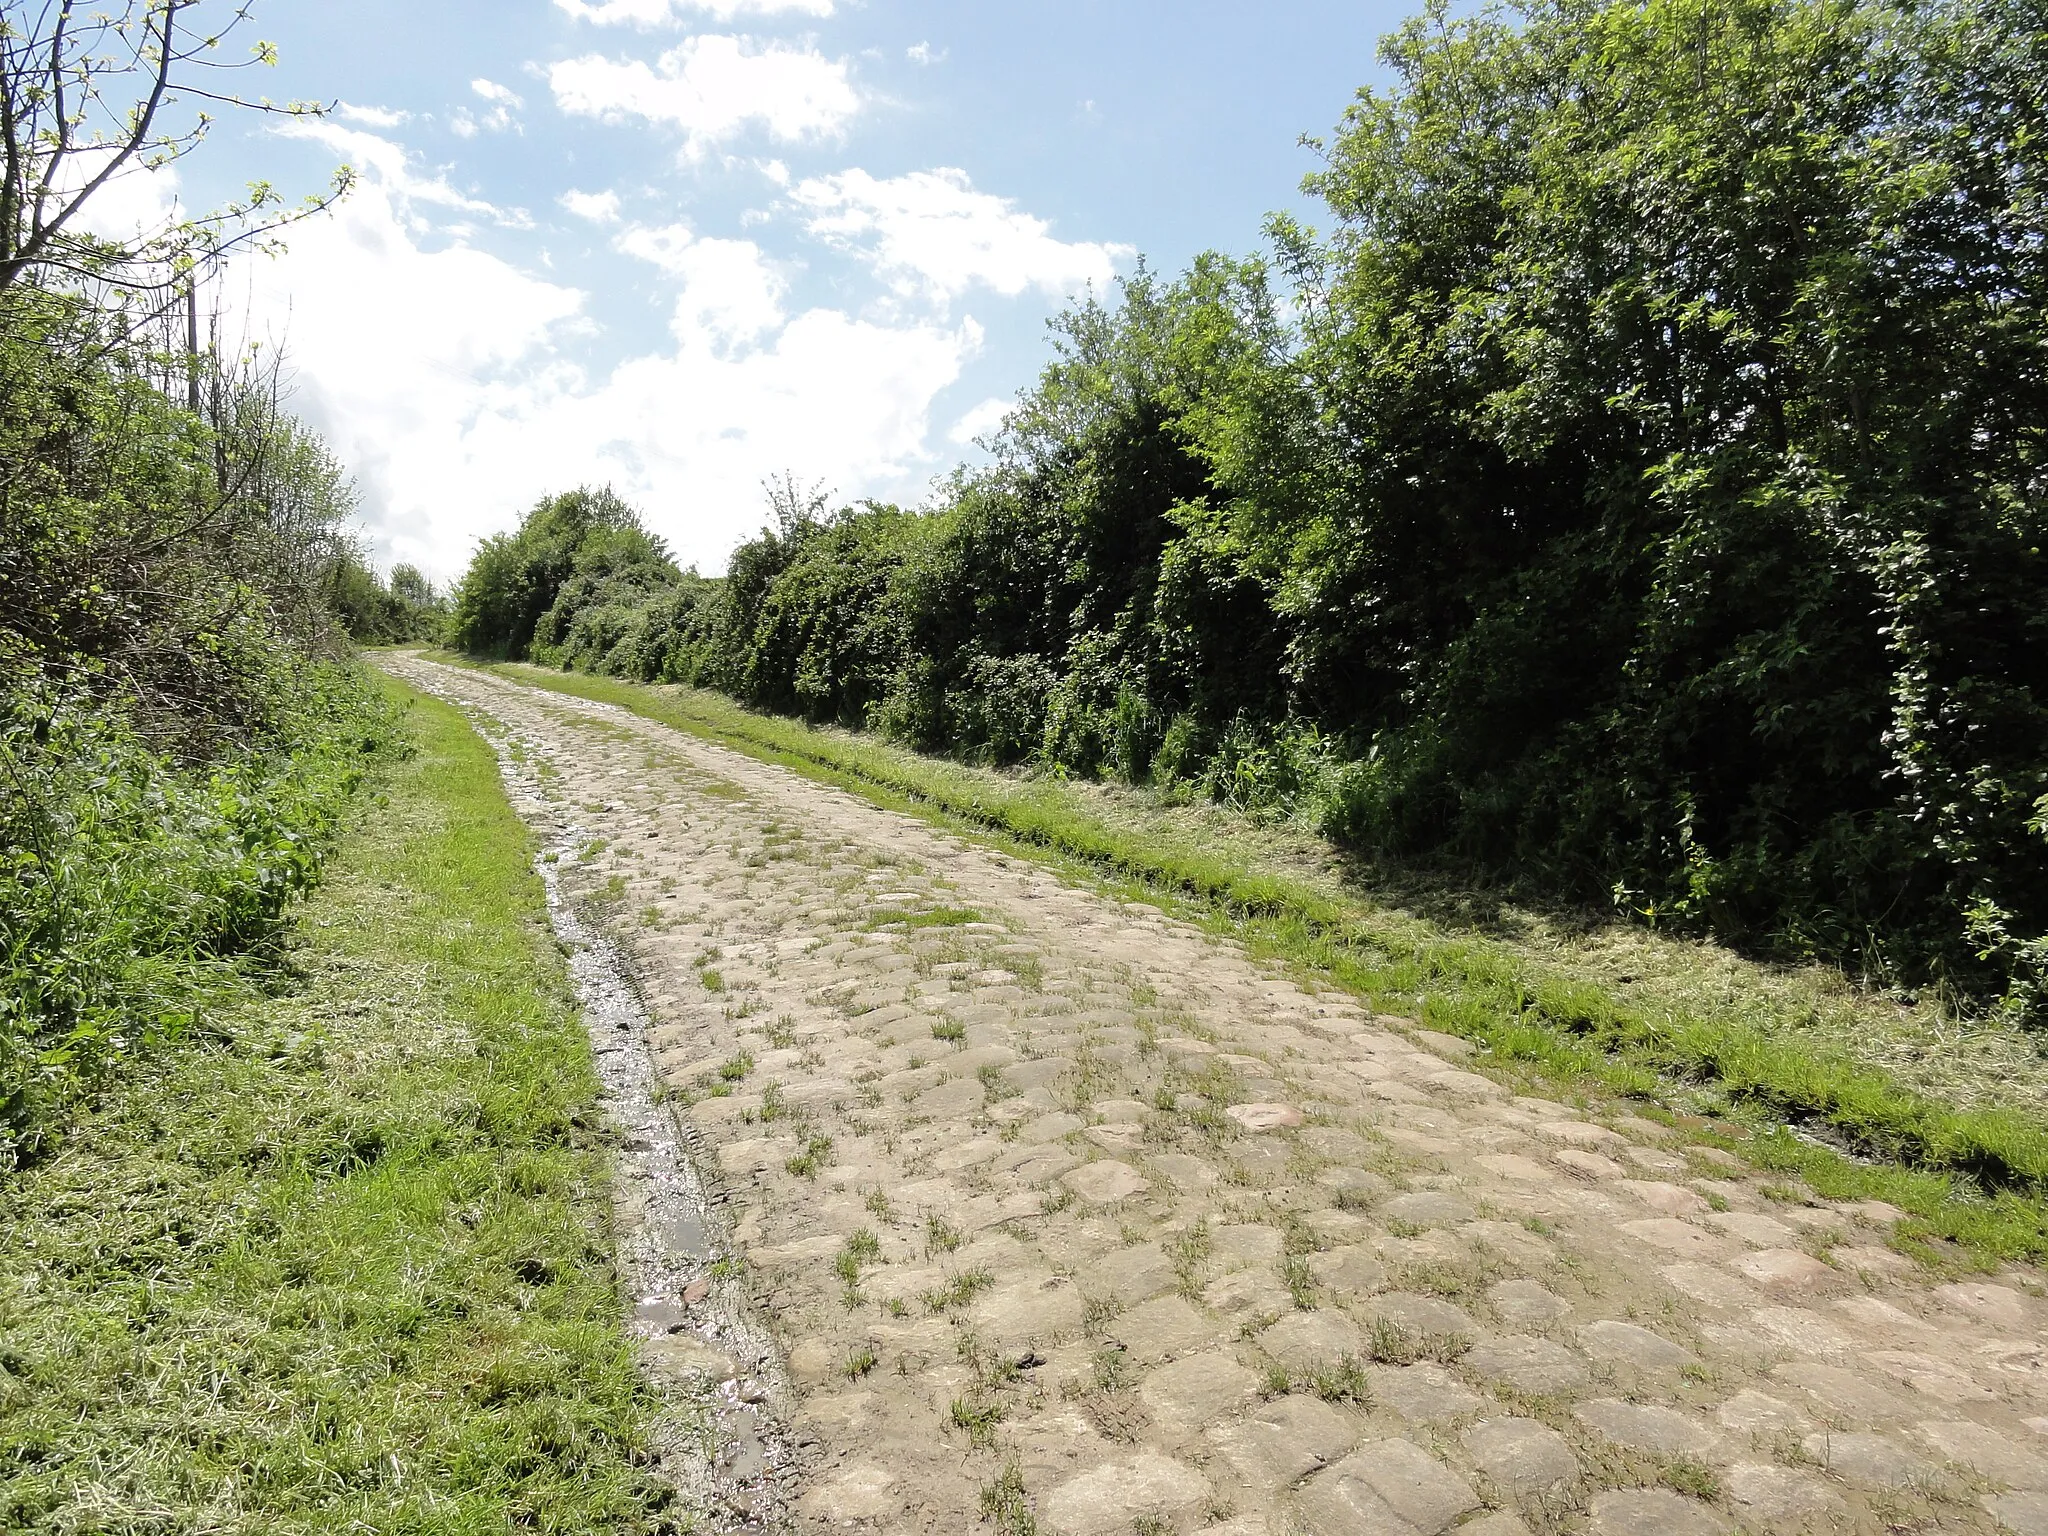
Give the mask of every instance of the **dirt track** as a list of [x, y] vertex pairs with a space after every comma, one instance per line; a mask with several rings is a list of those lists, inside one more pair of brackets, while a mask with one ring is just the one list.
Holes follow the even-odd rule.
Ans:
[[[1834, 1207], [1703, 1152], [1670, 1146], [1659, 1126], [1518, 1096], [1471, 1065], [1462, 1044], [1298, 986], [1199, 932], [832, 789], [607, 707], [405, 657], [392, 670], [495, 721], [545, 789], [519, 808], [554, 837], [572, 825], [589, 841], [564, 887], [604, 906], [642, 984], [657, 1079], [682, 1095], [747, 1268], [740, 1280], [785, 1355], [780, 1410], [803, 1453], [791, 1500], [801, 1530], [1037, 1531], [1059, 1536], [1599, 1532], [2048, 1530], [2048, 1309], [2037, 1274], [1937, 1286], [1883, 1244], [1884, 1207]], [[656, 1317], [718, 1304], [701, 1286], [642, 1304]], [[702, 1349], [684, 1362], [715, 1379], [732, 1370]]]

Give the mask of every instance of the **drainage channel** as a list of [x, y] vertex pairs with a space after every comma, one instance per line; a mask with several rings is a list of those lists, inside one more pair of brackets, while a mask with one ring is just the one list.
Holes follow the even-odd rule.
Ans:
[[602, 1085], [601, 1106], [618, 1139], [613, 1169], [620, 1284], [630, 1303], [627, 1325], [642, 1371], [667, 1409], [656, 1437], [662, 1474], [686, 1505], [710, 1517], [715, 1531], [744, 1532], [786, 1529], [797, 1463], [776, 1408], [792, 1400], [788, 1379], [770, 1336], [751, 1311], [717, 1197], [697, 1170], [702, 1148], [694, 1131], [658, 1099], [648, 1045], [650, 1021], [620, 951], [588, 921], [562, 889], [561, 871], [578, 860], [585, 835], [546, 794], [531, 762], [548, 754], [548, 744], [523, 737], [475, 711], [465, 711], [497, 753], [501, 773], [523, 819], [549, 839], [537, 864], [554, 932], [565, 948]]

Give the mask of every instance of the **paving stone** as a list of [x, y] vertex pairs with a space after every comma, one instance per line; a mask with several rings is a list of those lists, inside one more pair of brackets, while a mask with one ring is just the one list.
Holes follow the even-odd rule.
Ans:
[[1997, 1520], [2001, 1528], [2018, 1536], [2048, 1536], [2048, 1495], [2034, 1492], [2019, 1492], [1985, 1496], [1980, 1500], [1981, 1506]]
[[1295, 1310], [1293, 1295], [1275, 1271], [1266, 1269], [1239, 1269], [1227, 1273], [1208, 1284], [1201, 1293], [1202, 1304], [1242, 1325], [1254, 1316], [1270, 1320]]
[[1128, 1307], [1173, 1288], [1177, 1283], [1177, 1276], [1168, 1257], [1157, 1244], [1149, 1243], [1113, 1251], [1092, 1262], [1077, 1275], [1078, 1284], [1086, 1295], [1110, 1297]]
[[1590, 1383], [1590, 1374], [1581, 1359], [1570, 1351], [1549, 1340], [1527, 1336], [1506, 1336], [1483, 1342], [1462, 1357], [1461, 1364], [1490, 1382], [1498, 1382], [1516, 1391], [1533, 1396], [1564, 1395], [1578, 1391]]
[[1945, 1305], [1962, 1314], [2002, 1328], [2025, 1328], [2033, 1321], [2034, 1315], [2026, 1297], [2011, 1287], [1987, 1282], [1969, 1282], [1937, 1286], [1932, 1294]]
[[1259, 1406], [1233, 1423], [1211, 1430], [1209, 1437], [1219, 1457], [1233, 1469], [1238, 1479], [1257, 1488], [1292, 1484], [1342, 1457], [1359, 1440], [1359, 1426], [1341, 1411], [1317, 1399], [1300, 1394], [1287, 1394]]
[[1476, 1339], [1480, 1333], [1472, 1318], [1459, 1307], [1435, 1297], [1397, 1291], [1380, 1293], [1368, 1299], [1361, 1308], [1361, 1313], [1376, 1321], [1382, 1320], [1418, 1339]]
[[1801, 1251], [1789, 1249], [1766, 1249], [1736, 1258], [1730, 1262], [1730, 1268], [1769, 1291], [1780, 1292], [1810, 1291], [1838, 1279], [1838, 1273], [1826, 1264]]
[[1875, 1380], [1866, 1372], [1812, 1361], [1784, 1362], [1771, 1370], [1772, 1379], [1803, 1391], [1826, 1416], [1870, 1424], [1898, 1423], [1917, 1416], [1913, 1405]]
[[1708, 1212], [1701, 1220], [1706, 1224], [1737, 1237], [1754, 1247], [1767, 1248], [1786, 1248], [1796, 1242], [1796, 1234], [1792, 1228], [1771, 1216], [1760, 1213], [1734, 1210]]
[[1518, 1500], [1576, 1480], [1580, 1471], [1576, 1458], [1563, 1437], [1534, 1419], [1506, 1417], [1481, 1421], [1465, 1429], [1459, 1440], [1478, 1467], [1511, 1498]]
[[1207, 1478], [1186, 1464], [1147, 1450], [1094, 1468], [1056, 1487], [1045, 1499], [1044, 1516], [1049, 1531], [1060, 1536], [1125, 1536], [1135, 1521], [1146, 1516], [1175, 1520], [1205, 1503], [1211, 1491]]
[[1168, 1431], [1186, 1434], [1233, 1412], [1256, 1397], [1262, 1378], [1239, 1362], [1231, 1351], [1219, 1349], [1186, 1356], [1149, 1373], [1137, 1390], [1156, 1421]]
[[1254, 1134], [1302, 1126], [1305, 1118], [1300, 1109], [1292, 1105], [1281, 1103], [1255, 1103], [1230, 1106], [1225, 1111], [1225, 1115], [1245, 1130]]
[[1368, 1295], [1383, 1288], [1386, 1282], [1385, 1267], [1365, 1249], [1357, 1246], [1346, 1246], [1308, 1256], [1309, 1267], [1318, 1284], [1340, 1301], [1348, 1297]]
[[2006, 1438], [1995, 1430], [1972, 1421], [1939, 1421], [1920, 1424], [1919, 1436], [1946, 1459], [1966, 1466], [1993, 1482], [2013, 1488], [2048, 1492], [2048, 1460]]
[[1302, 1372], [1328, 1365], [1346, 1356], [1361, 1360], [1365, 1354], [1364, 1338], [1358, 1326], [1342, 1314], [1327, 1308], [1308, 1312], [1299, 1312], [1280, 1320], [1259, 1334], [1256, 1342], [1273, 1359], [1292, 1372]]
[[1221, 1177], [1210, 1164], [1192, 1156], [1177, 1153], [1153, 1154], [1148, 1160], [1150, 1166], [1183, 1193], [1202, 1193], [1214, 1187]]
[[1682, 1263], [1663, 1267], [1660, 1273], [1674, 1289], [1695, 1300], [1718, 1306], [1747, 1308], [1758, 1304], [1762, 1298], [1755, 1289], [1743, 1281], [1716, 1268], [1700, 1264]]
[[1571, 1306], [1535, 1281], [1526, 1279], [1510, 1279], [1495, 1283], [1485, 1293], [1495, 1315], [1512, 1328], [1542, 1327], [1570, 1314]]
[[1062, 1181], [1083, 1199], [1096, 1204], [1109, 1204], [1126, 1200], [1149, 1189], [1149, 1182], [1127, 1164], [1111, 1159], [1104, 1159], [1083, 1165], [1064, 1175]]
[[1137, 1124], [1108, 1123], [1089, 1127], [1084, 1133], [1091, 1142], [1115, 1154], [1129, 1155], [1143, 1153], [1145, 1141], [1145, 1128]]
[[1457, 1536], [1532, 1536], [1529, 1525], [1518, 1516], [1508, 1511], [1495, 1510], [1484, 1512], [1456, 1527]]
[[1410, 1195], [1397, 1195], [1380, 1206], [1378, 1214], [1385, 1220], [1403, 1222], [1416, 1227], [1453, 1227], [1462, 1222], [1473, 1220], [1479, 1214], [1463, 1201], [1440, 1190], [1429, 1189]]
[[[1364, 1169], [1349, 1167], [1338, 1167], [1324, 1170], [1316, 1176], [1315, 1182], [1319, 1185], [1363, 1201], [1377, 1201], [1390, 1193], [1392, 1186], [1381, 1176]], [[1311, 1131], [1304, 1134], [1304, 1141], [1315, 1134]]]
[[970, 1113], [980, 1108], [986, 1095], [982, 1086], [975, 1078], [963, 1078], [939, 1084], [918, 1095], [912, 1102], [914, 1110], [920, 1114], [936, 1117], [951, 1117]]
[[814, 1519], [843, 1523], [858, 1521], [882, 1521], [901, 1514], [905, 1500], [897, 1476], [886, 1468], [871, 1464], [861, 1464], [834, 1471], [807, 1491], [800, 1502], [801, 1511]]
[[1659, 1405], [1632, 1403], [1610, 1398], [1593, 1400], [1576, 1405], [1572, 1411], [1575, 1417], [1613, 1442], [1629, 1449], [1669, 1456], [1711, 1457], [1722, 1446], [1719, 1434], [1700, 1421], [1680, 1411]]
[[1026, 1124], [1020, 1134], [1020, 1140], [1033, 1143], [1043, 1143], [1057, 1140], [1084, 1128], [1086, 1123], [1078, 1116], [1063, 1112], [1056, 1112], [1041, 1117]]
[[1377, 1366], [1368, 1372], [1374, 1406], [1392, 1413], [1408, 1424], [1427, 1425], [1459, 1419], [1477, 1412], [1485, 1401], [1468, 1389], [1441, 1366], [1427, 1362], [1406, 1366]]
[[1756, 1308], [1750, 1315], [1747, 1337], [1766, 1346], [1811, 1355], [1829, 1355], [1846, 1353], [1854, 1347], [1854, 1338], [1818, 1313], [1799, 1308], [1767, 1306]]
[[1003, 1286], [974, 1302], [970, 1312], [975, 1331], [990, 1342], [1010, 1347], [1029, 1344], [1045, 1345], [1080, 1332], [1084, 1305], [1078, 1288], [1071, 1281], [1053, 1280], [1026, 1280]]
[[1591, 1358], [1651, 1372], [1673, 1372], [1698, 1361], [1691, 1352], [1651, 1331], [1623, 1321], [1602, 1319], [1578, 1329], [1577, 1338], [1581, 1348]]
[[1801, 1435], [1811, 1430], [1813, 1425], [1809, 1416], [1790, 1404], [1752, 1388], [1743, 1388], [1716, 1409], [1716, 1419], [1722, 1427], [1736, 1434], [1764, 1440]]
[[1535, 1128], [1537, 1134], [1546, 1139], [1567, 1145], [1585, 1148], [1618, 1147], [1623, 1144], [1623, 1138], [1607, 1128], [1586, 1122], [1569, 1120], [1553, 1120], [1538, 1124]]
[[1818, 1431], [1803, 1438], [1802, 1448], [1818, 1465], [1856, 1487], [1881, 1490], [1901, 1488], [1927, 1480], [1934, 1474], [1934, 1466], [1893, 1439], [1871, 1432], [1842, 1432]]
[[1651, 1209], [1671, 1218], [1702, 1214], [1709, 1209], [1706, 1201], [1696, 1192], [1668, 1182], [1622, 1179], [1618, 1185]]
[[1831, 1302], [1831, 1310], [1861, 1334], [1878, 1341], [1927, 1343], [1950, 1338], [1948, 1330], [1936, 1327], [1874, 1295], [1852, 1295]]
[[1622, 1223], [1620, 1230], [1641, 1242], [1687, 1259], [1709, 1259], [1721, 1256], [1729, 1248], [1726, 1239], [1677, 1218], [1651, 1218]]
[[1211, 1230], [1211, 1256], [1219, 1263], [1252, 1266], [1272, 1266], [1278, 1263], [1284, 1251], [1283, 1237], [1275, 1228], [1261, 1224], [1240, 1223], [1224, 1225]]
[[1137, 1362], [1148, 1365], [1209, 1346], [1225, 1332], [1224, 1328], [1177, 1295], [1153, 1299], [1117, 1318], [1110, 1328], [1115, 1338]]
[[1830, 1261], [1838, 1268], [1860, 1276], [1887, 1279], [1897, 1279], [1915, 1275], [1919, 1267], [1911, 1260], [1890, 1249], [1867, 1245], [1838, 1245], [1830, 1251]]
[[1474, 1159], [1480, 1167], [1501, 1177], [1534, 1184], [1546, 1184], [1555, 1178], [1554, 1170], [1542, 1162], [1519, 1154], [1488, 1154]]
[[1480, 1503], [1467, 1484], [1420, 1447], [1399, 1439], [1367, 1443], [1343, 1460], [1310, 1478], [1298, 1500], [1299, 1508], [1313, 1536], [1403, 1536], [1409, 1531], [1435, 1536]]
[[1864, 1360], [1897, 1380], [1902, 1381], [1920, 1395], [1944, 1404], [1987, 1403], [1995, 1400], [1995, 1394], [1952, 1361], [1913, 1351], [1876, 1350], [1864, 1352]]
[[1626, 1171], [1621, 1164], [1599, 1153], [1577, 1148], [1569, 1148], [1552, 1153], [1552, 1161], [1571, 1172], [1596, 1181], [1619, 1181]]
[[1758, 1530], [1773, 1532], [1838, 1529], [1851, 1517], [1845, 1501], [1819, 1477], [1774, 1464], [1744, 1461], [1727, 1469], [1721, 1478], [1727, 1499], [1739, 1517]]
[[1589, 1505], [1592, 1531], [1598, 1536], [1724, 1536], [1733, 1529], [1729, 1522], [1705, 1503], [1665, 1490], [1640, 1488], [1609, 1491], [1595, 1495]]

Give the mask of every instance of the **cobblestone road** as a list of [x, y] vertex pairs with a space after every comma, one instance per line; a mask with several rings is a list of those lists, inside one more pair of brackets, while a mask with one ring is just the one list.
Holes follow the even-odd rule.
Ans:
[[2032, 1272], [1937, 1285], [1884, 1245], [1887, 1207], [1830, 1205], [1639, 1120], [1511, 1093], [1454, 1041], [1295, 984], [1161, 913], [1067, 886], [1046, 871], [622, 711], [408, 658], [393, 670], [494, 720], [544, 792], [521, 797], [536, 826], [576, 826], [588, 840], [567, 887], [605, 905], [646, 995], [658, 1079], [685, 1099], [760, 1312], [786, 1356], [790, 1432], [804, 1448], [791, 1510], [801, 1530], [1345, 1536], [1579, 1530], [1626, 1533], [2048, 1529], [2048, 1305]]

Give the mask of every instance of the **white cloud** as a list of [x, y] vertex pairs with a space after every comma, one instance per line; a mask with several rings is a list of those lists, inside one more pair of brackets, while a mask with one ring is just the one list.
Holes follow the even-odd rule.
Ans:
[[575, 216], [599, 224], [616, 223], [620, 217], [621, 203], [616, 191], [589, 193], [572, 189], [563, 193], [558, 200], [561, 206]]
[[786, 292], [766, 256], [750, 242], [694, 237], [688, 229], [629, 231], [619, 236], [675, 280], [673, 340], [599, 370], [580, 360], [594, 336], [581, 293], [432, 230], [452, 209], [445, 182], [417, 170], [398, 144], [352, 145], [363, 182], [337, 213], [298, 227], [286, 256], [244, 264], [258, 330], [267, 326], [285, 339], [299, 381], [297, 404], [356, 473], [380, 558], [414, 561], [442, 580], [460, 575], [476, 538], [510, 527], [541, 493], [607, 480], [642, 508], [683, 560], [714, 570], [763, 517], [759, 481], [784, 467], [846, 488], [849, 494], [914, 496], [937, 466], [931, 408], [983, 342], [975, 322], [882, 324], [830, 309], [785, 312]]
[[471, 82], [471, 90], [490, 105], [480, 118], [465, 108], [458, 108], [451, 119], [450, 127], [459, 137], [472, 137], [481, 132], [500, 132], [517, 126], [516, 114], [524, 105], [523, 99], [509, 88], [485, 78], [477, 78]]
[[744, 13], [771, 14], [791, 13], [821, 17], [832, 15], [835, 0], [555, 0], [557, 7], [575, 19], [600, 25], [630, 24], [644, 28], [685, 23], [693, 13], [707, 14], [722, 23]]
[[408, 122], [412, 114], [404, 110], [349, 103], [341, 103], [336, 110], [339, 116], [347, 120], [371, 128], [388, 130]]
[[861, 106], [843, 61], [830, 60], [810, 47], [755, 43], [739, 37], [702, 34], [661, 55], [653, 67], [640, 60], [613, 60], [594, 55], [554, 63], [547, 74], [558, 105], [566, 112], [615, 121], [636, 117], [681, 128], [692, 153], [758, 125], [776, 139], [787, 141], [835, 135]]
[[[178, 170], [173, 163], [154, 167], [134, 158], [113, 174], [81, 206], [72, 226], [117, 243], [145, 241], [165, 233], [181, 216]], [[89, 146], [72, 152], [60, 168], [52, 190], [59, 198], [75, 195], [103, 171], [116, 150]]]
[[923, 66], [944, 62], [948, 55], [948, 51], [944, 49], [934, 50], [928, 41], [920, 41], [906, 49], [906, 57], [913, 63]]
[[1013, 409], [1014, 401], [998, 398], [989, 398], [976, 405], [959, 418], [948, 433], [948, 440], [958, 445], [968, 445], [999, 430]]
[[412, 158], [400, 144], [376, 134], [344, 128], [319, 118], [292, 118], [281, 123], [274, 130], [282, 136], [312, 140], [341, 155], [360, 172], [388, 190], [406, 209], [417, 203], [481, 216], [508, 228], [530, 228], [533, 222], [524, 209], [503, 208], [459, 191], [440, 175], [414, 170]]
[[1063, 297], [1090, 285], [1103, 288], [1113, 277], [1115, 260], [1133, 254], [1128, 246], [1055, 240], [1045, 221], [1017, 210], [1010, 200], [975, 191], [965, 171], [943, 168], [881, 180], [860, 169], [805, 180], [793, 190], [795, 200], [810, 211], [808, 227], [815, 236], [866, 259], [901, 295], [921, 292], [942, 303], [978, 284], [1010, 297], [1032, 288]]
[[751, 340], [776, 327], [783, 319], [782, 300], [787, 285], [752, 241], [694, 237], [686, 225], [630, 229], [615, 242], [620, 250], [652, 263], [683, 282], [671, 327], [686, 349]]

